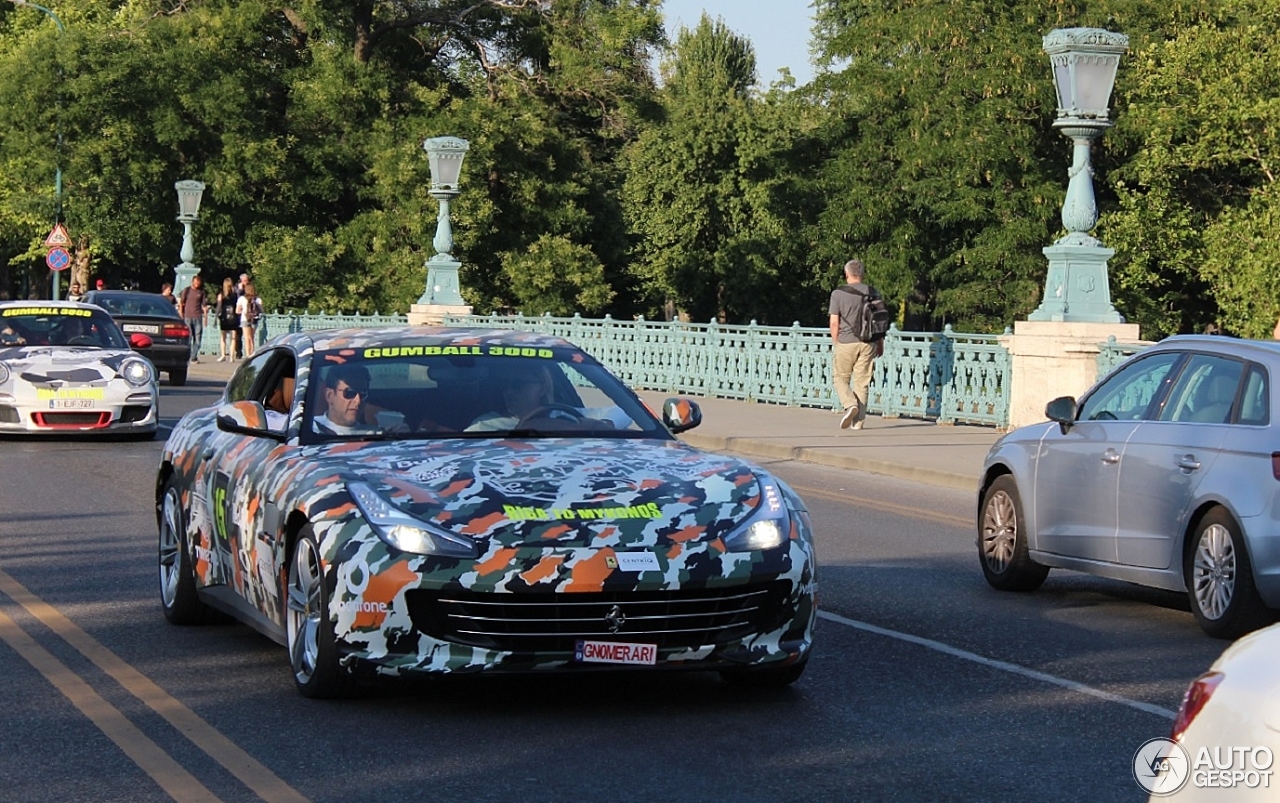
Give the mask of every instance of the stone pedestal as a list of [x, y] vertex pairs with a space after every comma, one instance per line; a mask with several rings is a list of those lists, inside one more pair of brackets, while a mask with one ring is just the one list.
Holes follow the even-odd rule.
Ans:
[[1059, 396], [1079, 396], [1095, 382], [1097, 377], [1097, 356], [1103, 343], [1112, 335], [1120, 342], [1140, 342], [1138, 324], [1028, 320], [1015, 322], [1013, 335], [1001, 336], [1000, 341], [1008, 350], [1012, 358], [1010, 412], [1010, 427], [1017, 427], [1046, 420], [1044, 409], [1047, 402]]
[[456, 305], [450, 304], [420, 304], [412, 304], [407, 317], [410, 326], [438, 326], [443, 325], [446, 316], [470, 315], [472, 311], [472, 306], [461, 304]]

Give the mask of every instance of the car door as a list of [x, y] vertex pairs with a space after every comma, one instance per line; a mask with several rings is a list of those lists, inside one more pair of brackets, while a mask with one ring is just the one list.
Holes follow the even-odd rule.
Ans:
[[1143, 423], [1131, 436], [1120, 467], [1117, 544], [1120, 564], [1164, 570], [1172, 565], [1178, 537], [1185, 527], [1198, 486], [1211, 468], [1235, 418], [1237, 401], [1244, 374], [1243, 361], [1211, 354], [1192, 353], [1182, 367], [1165, 403], [1154, 419]]
[[[245, 450], [256, 438], [216, 429], [206, 438], [203, 450], [199, 456], [202, 462], [200, 500], [208, 509], [205, 518], [210, 530], [210, 568], [208, 584], [230, 586], [240, 593], [243, 577], [239, 558], [243, 541], [241, 509], [244, 505], [245, 489], [238, 487], [238, 479], [243, 476], [247, 462], [253, 459]], [[243, 363], [229, 381], [223, 402], [228, 403], [249, 400], [272, 356], [272, 352], [263, 352]]]
[[297, 422], [293, 418], [295, 386], [295, 357], [287, 348], [279, 347], [256, 355], [250, 360], [255, 374], [244, 400], [255, 401], [263, 405], [268, 428], [280, 433], [281, 438], [230, 432], [210, 459], [216, 460], [215, 491], [222, 523], [229, 566], [229, 583], [250, 606], [275, 623], [283, 622], [283, 604], [278, 568], [281, 561], [277, 541], [279, 522], [278, 510], [267, 494], [267, 478], [273, 464], [283, 460], [289, 434], [296, 433]]
[[1097, 561], [1114, 562], [1117, 558], [1116, 542], [1119, 470], [1128, 439], [1164, 396], [1177, 364], [1183, 357], [1182, 352], [1162, 352], [1131, 360], [1092, 390], [1080, 403], [1076, 421], [1063, 432], [1061, 427], [1050, 428], [1041, 441], [1037, 452], [1033, 502], [1036, 533], [1034, 548], [1044, 552]]

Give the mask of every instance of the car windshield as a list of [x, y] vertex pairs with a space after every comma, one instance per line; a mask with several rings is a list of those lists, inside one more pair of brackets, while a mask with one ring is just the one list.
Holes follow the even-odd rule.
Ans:
[[70, 307], [13, 306], [0, 309], [0, 346], [70, 346], [118, 349], [129, 349], [129, 343], [115, 322], [106, 314], [98, 310]]
[[592, 358], [575, 348], [537, 348], [487, 345], [413, 346], [319, 352], [314, 356], [303, 436], [306, 442], [359, 439], [537, 437], [541, 436], [610, 438], [671, 437], [637, 397]]

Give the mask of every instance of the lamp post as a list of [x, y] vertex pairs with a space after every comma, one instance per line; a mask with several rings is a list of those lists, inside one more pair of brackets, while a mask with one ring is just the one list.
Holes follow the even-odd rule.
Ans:
[[175, 183], [179, 205], [179, 213], [177, 220], [184, 225], [184, 233], [180, 256], [183, 261], [175, 269], [175, 281], [174, 294], [180, 294], [191, 282], [192, 278], [201, 271], [192, 261], [194, 254], [192, 235], [192, 226], [198, 219], [198, 214], [205, 183], [193, 180], [180, 180]]
[[[63, 100], [62, 95], [61, 64], [55, 53], [55, 61], [58, 65], [59, 73], [59, 85], [57, 93], [58, 114], [55, 127], [55, 227], [61, 222], [62, 208], [62, 177], [61, 170], [62, 130], [61, 123]], [[45, 14], [55, 23], [59, 39], [65, 31], [65, 26], [57, 15], [49, 8], [23, 0], [8, 0], [16, 6], [33, 8]], [[60, 290], [60, 271], [53, 271], [52, 286], [52, 300], [59, 300]]]
[[425, 140], [424, 147], [428, 155], [431, 177], [430, 195], [439, 201], [437, 227], [433, 242], [436, 253], [426, 262], [427, 272], [426, 287], [416, 306], [432, 307], [434, 312], [469, 314], [470, 310], [460, 294], [458, 272], [461, 265], [452, 255], [453, 241], [449, 202], [459, 194], [458, 184], [463, 160], [469, 148], [468, 141], [454, 137], [436, 137]]
[[1100, 29], [1072, 28], [1052, 30], [1043, 39], [1043, 49], [1050, 56], [1058, 101], [1057, 118], [1053, 126], [1073, 141], [1073, 164], [1069, 171], [1069, 185], [1060, 218], [1068, 233], [1043, 251], [1049, 263], [1043, 298], [1039, 307], [1027, 317], [1030, 321], [1121, 323], [1123, 319], [1111, 304], [1106, 261], [1116, 253], [1088, 234], [1099, 218], [1092, 182], [1091, 145], [1113, 124], [1109, 119], [1109, 103], [1120, 56], [1128, 49], [1128, 36]]

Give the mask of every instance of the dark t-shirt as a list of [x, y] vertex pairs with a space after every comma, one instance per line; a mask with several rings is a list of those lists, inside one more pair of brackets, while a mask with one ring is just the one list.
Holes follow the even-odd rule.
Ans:
[[[839, 323], [837, 341], [841, 343], [856, 343], [863, 342], [855, 333], [855, 329], [864, 299], [862, 296], [851, 293], [843, 289], [837, 289], [832, 292], [829, 304], [829, 315], [839, 315]], [[875, 292], [872, 287], [864, 283], [859, 282], [852, 285], [844, 285], [865, 294]]]
[[203, 289], [192, 286], [187, 286], [178, 298], [178, 306], [184, 320], [194, 320], [203, 318], [206, 301]]

